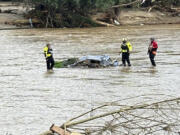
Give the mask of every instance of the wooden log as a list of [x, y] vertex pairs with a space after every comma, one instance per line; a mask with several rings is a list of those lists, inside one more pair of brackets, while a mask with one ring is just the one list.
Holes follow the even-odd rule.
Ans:
[[108, 27], [114, 27], [115, 25], [104, 22], [100, 21], [94, 20], [97, 24]]
[[82, 135], [79, 133], [75, 133], [75, 132], [70, 135]]
[[[50, 130], [54, 133], [56, 133], [60, 135], [82, 135], [79, 133], [75, 132], [69, 133], [71, 132], [66, 131], [63, 129], [57, 126], [56, 126], [53, 124], [50, 128]], [[49, 133], [49, 132], [48, 131], [48, 133]]]
[[71, 135], [70, 132], [66, 131], [63, 129], [57, 126], [56, 126], [53, 124], [50, 128], [51, 131], [60, 135]]
[[150, 13], [153, 8], [157, 8], [157, 5], [155, 5], [153, 6], [148, 9], [148, 13]]
[[39, 135], [53, 135], [52, 131], [47, 131], [45, 132]]

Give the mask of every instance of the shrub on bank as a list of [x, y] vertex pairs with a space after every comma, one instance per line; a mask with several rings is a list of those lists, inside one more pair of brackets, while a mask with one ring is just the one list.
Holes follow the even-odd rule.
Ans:
[[[40, 21], [39, 22], [37, 26], [38, 27], [90, 27], [99, 26], [99, 24], [92, 20], [90, 16], [95, 13], [98, 12], [106, 11], [107, 9], [111, 9], [114, 15], [114, 16], [118, 16], [119, 10], [116, 10], [120, 7], [116, 8], [110, 8], [114, 5], [133, 3], [137, 1], [135, 0], [15, 0], [18, 1], [24, 1], [24, 3], [28, 6], [32, 7], [33, 9], [28, 15], [29, 18], [35, 18]], [[167, 6], [175, 5], [176, 6], [180, 5], [180, 1], [178, 0], [146, 0], [144, 4], [140, 4], [139, 0], [138, 3], [130, 5], [124, 6], [122, 7], [127, 7], [129, 8], [143, 6], [150, 6], [154, 5]]]

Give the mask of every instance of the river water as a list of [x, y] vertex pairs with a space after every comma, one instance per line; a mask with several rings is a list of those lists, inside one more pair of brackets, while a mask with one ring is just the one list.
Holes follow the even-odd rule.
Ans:
[[[97, 105], [108, 102], [134, 96], [143, 95], [156, 95], [161, 94], [166, 95], [170, 95], [175, 97], [180, 96], [180, 25], [158, 25], [154, 26], [129, 26], [117, 28], [101, 28], [79, 29], [37, 29], [0, 31], [0, 88], [0, 135], [37, 135], [49, 129], [52, 123], [60, 125], [70, 118], [86, 111]], [[131, 59], [132, 67], [115, 67], [99, 69], [85, 69], [73, 68], [55, 69], [53, 74], [46, 73], [46, 67], [43, 52], [43, 48], [47, 42], [51, 43], [54, 50], [54, 54], [55, 60], [60, 60], [75, 57], [79, 57], [90, 54], [95, 55], [99, 55], [106, 54], [110, 56], [114, 59], [122, 59], [118, 54], [121, 42], [123, 37], [127, 37], [133, 45], [133, 51], [131, 55]], [[159, 45], [158, 53], [156, 57], [157, 67], [153, 68], [150, 63], [147, 53], [147, 49], [150, 37], [155, 37]]]

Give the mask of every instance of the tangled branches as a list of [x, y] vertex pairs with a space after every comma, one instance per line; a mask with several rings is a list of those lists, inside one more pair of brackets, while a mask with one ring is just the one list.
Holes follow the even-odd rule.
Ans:
[[154, 98], [149, 98], [145, 96], [136, 97], [117, 101], [103, 105], [97, 107], [81, 115], [70, 120], [61, 126], [62, 127], [70, 131], [77, 131], [82, 134], [89, 135], [141, 135], [152, 134], [156, 135], [163, 134], [180, 134], [180, 98], [168, 99], [166, 97], [162, 97], [167, 99], [160, 101]]

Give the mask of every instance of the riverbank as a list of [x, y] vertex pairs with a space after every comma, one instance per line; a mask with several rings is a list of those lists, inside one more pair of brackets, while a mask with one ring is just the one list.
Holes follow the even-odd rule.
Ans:
[[156, 10], [151, 12], [138, 10], [136, 11], [131, 11], [133, 10], [128, 11], [124, 10], [125, 11], [122, 11], [118, 17], [118, 19], [121, 25], [146, 25], [163, 24], [180, 24], [180, 14], [177, 16], [172, 16], [168, 13], [163, 13], [159, 11]]
[[21, 5], [16, 4], [11, 2], [0, 2], [0, 26], [1, 30], [3, 28], [13, 28], [20, 27], [20, 25], [17, 25], [19, 24], [15, 22], [18, 20], [23, 20], [25, 19], [23, 15], [25, 13], [26, 9]]
[[[118, 16], [114, 17], [108, 13], [97, 13], [93, 15], [90, 16], [94, 22], [101, 25], [102, 26], [113, 26], [120, 25], [118, 26], [127, 25], [146, 25], [165, 24], [180, 24], [180, 13], [173, 16], [173, 14], [168, 12], [161, 12], [156, 10], [152, 10], [132, 9], [121, 9], [120, 14], [119, 12]], [[23, 16], [27, 13], [27, 9], [21, 4], [14, 3], [8, 2], [0, 2], [0, 28], [15, 28], [30, 27], [30, 24], [29, 19]], [[32, 23], [36, 25], [37, 24], [41, 22], [36, 18], [34, 18], [33, 20], [32, 18]], [[91, 27], [88, 24], [87, 27]], [[179, 9], [180, 9], [180, 8], [176, 8]]]

